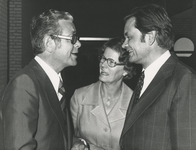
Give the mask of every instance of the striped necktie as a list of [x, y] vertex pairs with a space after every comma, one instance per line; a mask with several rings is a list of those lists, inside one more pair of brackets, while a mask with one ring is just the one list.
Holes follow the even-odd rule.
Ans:
[[60, 101], [61, 105], [62, 104], [65, 98], [64, 99], [65, 93], [65, 88], [63, 87], [63, 83], [62, 79], [60, 79], [58, 91], [62, 96], [61, 100]]

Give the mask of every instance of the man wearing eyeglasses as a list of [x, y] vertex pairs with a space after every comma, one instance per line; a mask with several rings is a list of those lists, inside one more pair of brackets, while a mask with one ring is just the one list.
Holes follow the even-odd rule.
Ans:
[[0, 150], [7, 150], [64, 150], [74, 150], [87, 149], [85, 146], [86, 142], [72, 137], [72, 135], [68, 111], [67, 111], [64, 94], [60, 92], [59, 87], [62, 79], [60, 73], [65, 67], [77, 65], [76, 57], [77, 58], [78, 49], [81, 45], [76, 34], [76, 30], [73, 21], [73, 17], [67, 12], [53, 10], [49, 10], [32, 19], [32, 22], [30, 26], [30, 31], [32, 47], [34, 51], [35, 57], [29, 64], [12, 78], [6, 88], [1, 99], [0, 108]]

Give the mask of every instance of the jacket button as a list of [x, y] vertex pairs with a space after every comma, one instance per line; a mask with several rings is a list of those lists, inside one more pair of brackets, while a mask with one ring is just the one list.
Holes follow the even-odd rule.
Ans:
[[109, 130], [106, 128], [104, 128], [104, 131], [107, 132]]

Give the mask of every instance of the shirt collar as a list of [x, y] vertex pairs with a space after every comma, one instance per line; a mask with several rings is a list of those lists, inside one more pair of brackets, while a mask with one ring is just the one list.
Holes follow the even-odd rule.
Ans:
[[39, 57], [37, 56], [36, 55], [34, 59], [38, 62], [45, 72], [49, 78], [52, 83], [53, 86], [56, 92], [57, 94], [58, 92], [58, 88], [61, 76], [60, 73], [58, 74], [46, 63]]
[[142, 94], [148, 86], [153, 79], [157, 73], [158, 71], [161, 67], [167, 60], [171, 55], [168, 49], [164, 54], [163, 54], [156, 60], [145, 69], [143, 69], [145, 75], [143, 89], [142, 87], [141, 94]]
[[145, 73], [148, 72], [158, 72], [158, 71], [161, 67], [167, 60], [171, 55], [168, 49], [165, 53], [164, 53], [157, 59], [145, 69]]

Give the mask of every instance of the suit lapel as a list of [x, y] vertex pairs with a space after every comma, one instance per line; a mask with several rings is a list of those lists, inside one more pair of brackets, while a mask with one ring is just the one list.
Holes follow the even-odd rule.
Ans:
[[83, 103], [82, 101], [82, 105], [94, 105], [93, 110], [92, 108], [91, 112], [95, 117], [101, 121], [106, 125], [109, 126], [108, 120], [106, 116], [105, 110], [103, 104], [101, 94], [97, 91], [100, 91], [101, 83], [100, 81], [99, 81], [95, 83], [89, 91], [85, 97]]
[[[46, 94], [49, 97], [47, 98], [49, 105], [50, 103], [50, 106], [58, 120], [61, 126], [63, 126], [63, 130], [64, 128], [64, 119], [62, 111], [59, 100], [54, 89], [52, 84], [47, 76], [48, 79], [46, 79], [44, 86], [43, 84]], [[48, 80], [49, 80], [50, 81], [46, 81]]]
[[64, 135], [65, 138], [65, 127], [64, 122], [63, 115], [60, 105], [59, 101], [54, 88], [49, 78], [45, 72], [38, 63], [34, 60], [33, 60], [29, 63], [29, 67], [34, 69], [36, 73], [37, 72], [39, 73], [35, 74], [38, 76], [36, 76], [41, 86], [41, 88], [39, 88], [44, 90], [42, 91], [46, 94], [44, 95], [48, 98], [45, 100], [47, 100], [57, 119], [63, 131]]
[[124, 109], [120, 109], [120, 105], [121, 107], [120, 103], [121, 105], [120, 100], [119, 98], [119, 100], [112, 110], [111, 111], [108, 116], [108, 120], [110, 123], [113, 122], [123, 119], [124, 119], [126, 114], [123, 112], [126, 112], [122, 110]]
[[82, 105], [91, 105], [95, 107], [92, 107], [91, 112], [94, 116], [105, 124], [105, 125], [109, 126], [109, 122], [113, 122], [119, 120], [123, 118], [125, 118], [126, 111], [129, 103], [129, 101], [131, 97], [132, 93], [128, 86], [123, 83], [122, 93], [120, 98], [117, 103], [114, 107], [113, 109], [108, 116], [108, 118], [107, 119], [106, 113], [104, 107], [104, 103], [103, 105], [101, 94], [97, 91], [101, 91], [100, 88], [102, 83], [99, 81], [98, 81], [90, 87], [90, 89], [86, 95], [82, 103]]
[[[157, 97], [162, 93], [166, 86], [166, 81], [171, 75], [174, 68], [176, 64], [176, 60], [171, 57], [166, 61], [166, 62], [160, 69], [157, 74], [152, 81], [145, 91], [142, 95], [137, 105], [135, 106], [134, 107], [128, 115], [127, 113], [125, 124], [122, 133], [121, 137], [122, 136], [130, 129], [135, 122], [146, 110], [155, 100], [156, 102]], [[132, 105], [131, 106], [132, 108]]]
[[109, 124], [108, 120], [106, 116], [105, 110], [103, 104], [100, 103], [100, 104], [93, 109], [92, 108], [91, 113], [106, 125], [109, 126]]
[[127, 108], [128, 107], [130, 98], [131, 98], [132, 92], [129, 88], [128, 86], [123, 83], [122, 86], [122, 92], [120, 97], [117, 103], [114, 107], [113, 110], [109, 113], [108, 118], [109, 122], [113, 122], [123, 119], [125, 119]]

